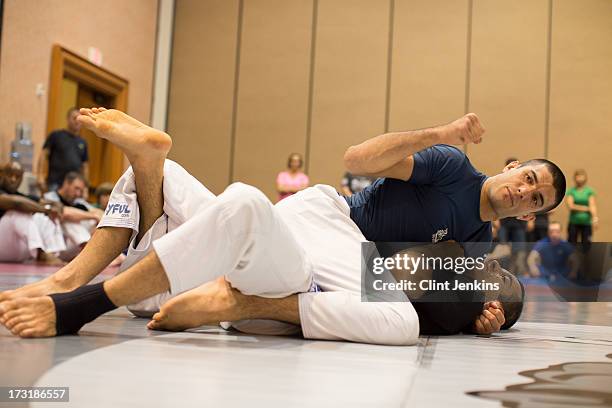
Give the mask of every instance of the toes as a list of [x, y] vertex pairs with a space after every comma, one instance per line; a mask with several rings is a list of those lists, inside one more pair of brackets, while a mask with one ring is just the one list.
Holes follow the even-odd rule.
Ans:
[[42, 337], [41, 333], [36, 329], [34, 328], [27, 328], [18, 333], [19, 337], [23, 338], [27, 338]]
[[29, 321], [25, 321], [17, 324], [12, 328], [10, 330], [12, 334], [19, 336], [21, 332], [27, 329], [31, 328], [31, 322]]
[[17, 306], [15, 301], [7, 301], [0, 303], [0, 317], [3, 317], [5, 313], [16, 308]]
[[147, 325], [148, 328], [152, 330], [171, 330], [168, 319], [168, 315], [162, 310], [159, 312], [154, 314], [151, 321]]
[[79, 111], [80, 114], [82, 115], [91, 116], [93, 113], [91, 109], [87, 108], [81, 108]]
[[14, 291], [10, 290], [8, 291], [6, 291], [0, 292], [0, 303], [10, 299], [11, 296]]
[[88, 115], [82, 114], [77, 117], [77, 121], [87, 128], [94, 128], [96, 123], [94, 119]]
[[25, 322], [31, 321], [34, 317], [30, 315], [18, 315], [16, 316], [11, 318], [6, 321], [5, 326], [10, 330], [11, 330], [19, 324]]
[[27, 328], [29, 329], [25, 329], [17, 335], [19, 335], [19, 337], [25, 338], [34, 337], [36, 332], [35, 329], [31, 328]]
[[107, 109], [103, 107], [99, 107], [98, 110], [101, 112], [108, 110]]
[[0, 318], [0, 323], [5, 324], [5, 325], [12, 319], [20, 314], [18, 310], [11, 310], [7, 312]]

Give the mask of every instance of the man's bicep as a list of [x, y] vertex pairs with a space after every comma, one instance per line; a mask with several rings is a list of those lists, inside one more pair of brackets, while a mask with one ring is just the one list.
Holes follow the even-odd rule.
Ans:
[[376, 178], [392, 178], [400, 180], [407, 181], [411, 178], [414, 167], [414, 160], [413, 156], [409, 156], [404, 159], [389, 168], [377, 173], [371, 174], [366, 174], [365, 176]]

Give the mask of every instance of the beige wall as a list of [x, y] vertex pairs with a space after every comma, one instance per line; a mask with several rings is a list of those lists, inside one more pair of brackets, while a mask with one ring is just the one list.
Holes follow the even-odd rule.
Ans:
[[[520, 0], [509, 2], [482, 0], [290, 0], [177, 0], [169, 114], [170, 131], [176, 140], [174, 155], [218, 194], [231, 181], [242, 180], [261, 188], [274, 201], [274, 175], [284, 167], [288, 152], [305, 153], [311, 181], [338, 185], [343, 171], [341, 159], [346, 147], [382, 132], [423, 127], [447, 122], [470, 110], [479, 114], [488, 130], [485, 143], [467, 148], [473, 164], [489, 175], [499, 171], [507, 157], [516, 156], [522, 160], [535, 157], [548, 157], [558, 162], [569, 177], [576, 167], [585, 167], [598, 194], [602, 227], [594, 237], [599, 240], [612, 240], [612, 186], [607, 179], [612, 169], [608, 156], [612, 150], [612, 48], [612, 2], [605, 0]], [[567, 213], [561, 208], [554, 217], [566, 221]]]
[[108, 0], [100, 7], [95, 7], [93, 3], [80, 0], [6, 0], [4, 6], [0, 67], [0, 158], [7, 159], [16, 121], [31, 121], [36, 156], [44, 142], [47, 117], [47, 95], [40, 97], [35, 96], [36, 84], [41, 83], [48, 89], [52, 46], [58, 44], [86, 58], [88, 46], [99, 48], [103, 54], [103, 67], [129, 81], [128, 112], [141, 121], [148, 122], [150, 113], [156, 30], [157, 0]]
[[[306, 146], [306, 118], [308, 106], [308, 88], [312, 8], [311, 0], [261, 0], [257, 2], [246, 2], [243, 12], [243, 18], [240, 65], [240, 81], [238, 90], [234, 156], [232, 173], [233, 179], [252, 184], [259, 184], [264, 180], [274, 180], [279, 169], [286, 165], [288, 154], [293, 151], [304, 154]], [[261, 189], [271, 197], [275, 196], [275, 183], [262, 183]]]
[[[552, 60], [551, 71], [550, 126], [548, 149], [550, 159], [558, 163], [570, 179], [577, 168], [587, 169], [590, 185], [596, 189], [601, 230], [595, 232], [594, 239], [600, 241], [612, 241], [612, 45], [612, 2], [605, 0], [585, 0], [578, 2], [571, 0], [555, 0], [553, 14], [551, 54]], [[567, 210], [563, 207], [554, 215], [558, 220], [567, 221]]]
[[170, 157], [183, 165], [212, 191], [218, 193], [228, 184], [230, 168], [230, 155], [232, 132], [232, 112], [234, 97], [234, 82], [238, 21], [238, 0], [180, 0], [175, 3], [175, 19], [169, 96], [168, 129], [174, 141]]

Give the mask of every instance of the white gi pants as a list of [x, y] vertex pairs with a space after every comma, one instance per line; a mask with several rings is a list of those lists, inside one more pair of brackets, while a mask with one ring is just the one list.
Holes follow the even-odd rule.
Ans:
[[41, 213], [30, 214], [14, 211], [7, 211], [0, 219], [0, 261], [5, 262], [22, 262], [31, 258], [36, 258], [38, 248], [45, 252], [54, 254], [58, 253], [66, 248], [61, 228], [59, 223], [53, 221], [45, 215]]
[[65, 242], [66, 244], [66, 249], [60, 253], [59, 257], [66, 262], [70, 261], [80, 253], [82, 245], [87, 243], [90, 240], [92, 231], [96, 226], [95, 221], [91, 220], [87, 220], [79, 222], [62, 222], [61, 224]]
[[[299, 292], [301, 328], [305, 337], [317, 339], [336, 339], [383, 344], [414, 344], [418, 336], [418, 317], [409, 301], [371, 303], [361, 302], [361, 243], [365, 238], [350, 218], [348, 205], [331, 186], [318, 185], [291, 196], [273, 206], [264, 194], [255, 188], [241, 183], [234, 183], [216, 197], [175, 162], [167, 160], [164, 167], [163, 193], [164, 197], [164, 213], [134, 248], [134, 238], [137, 234], [139, 215], [133, 172], [129, 168], [113, 189], [105, 215], [98, 226], [128, 227], [134, 230], [123, 270], [135, 263], [153, 248], [161, 261], [170, 283], [170, 291], [130, 306], [130, 310], [137, 315], [151, 315], [169, 298], [222, 276], [244, 294], [278, 298]], [[232, 324], [241, 331], [270, 334], [285, 334], [293, 331], [293, 326], [281, 322], [251, 321]], [[315, 282], [324, 292], [311, 292]]]

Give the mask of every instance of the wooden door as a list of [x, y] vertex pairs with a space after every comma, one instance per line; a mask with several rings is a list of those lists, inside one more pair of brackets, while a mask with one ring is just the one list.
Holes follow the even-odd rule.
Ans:
[[[62, 84], [65, 78], [78, 83], [77, 107], [92, 107], [103, 106], [109, 108], [114, 108], [127, 112], [128, 81], [113, 73], [88, 61], [58, 45], [53, 45], [49, 90], [49, 105], [47, 123], [47, 133], [62, 126], [57, 117], [61, 117]], [[127, 163], [122, 152], [116, 147], [104, 140], [100, 140], [92, 133], [82, 129], [81, 134], [88, 143], [89, 152], [90, 180], [91, 187], [95, 187], [103, 182], [115, 182], [119, 179], [125, 168]]]
[[[111, 161], [110, 156], [117, 153], [115, 147], [110, 144], [107, 140], [99, 138], [92, 132], [82, 127], [80, 134], [87, 142], [89, 161], [89, 178], [90, 186], [93, 190], [100, 184], [104, 182], [113, 182], [115, 181], [112, 175], [112, 169], [108, 168]], [[79, 84], [77, 96], [77, 106], [80, 108], [86, 108], [102, 106], [110, 109], [115, 107], [115, 98], [111, 96], [97, 91], [85, 85]], [[120, 150], [117, 154], [121, 155]]]

